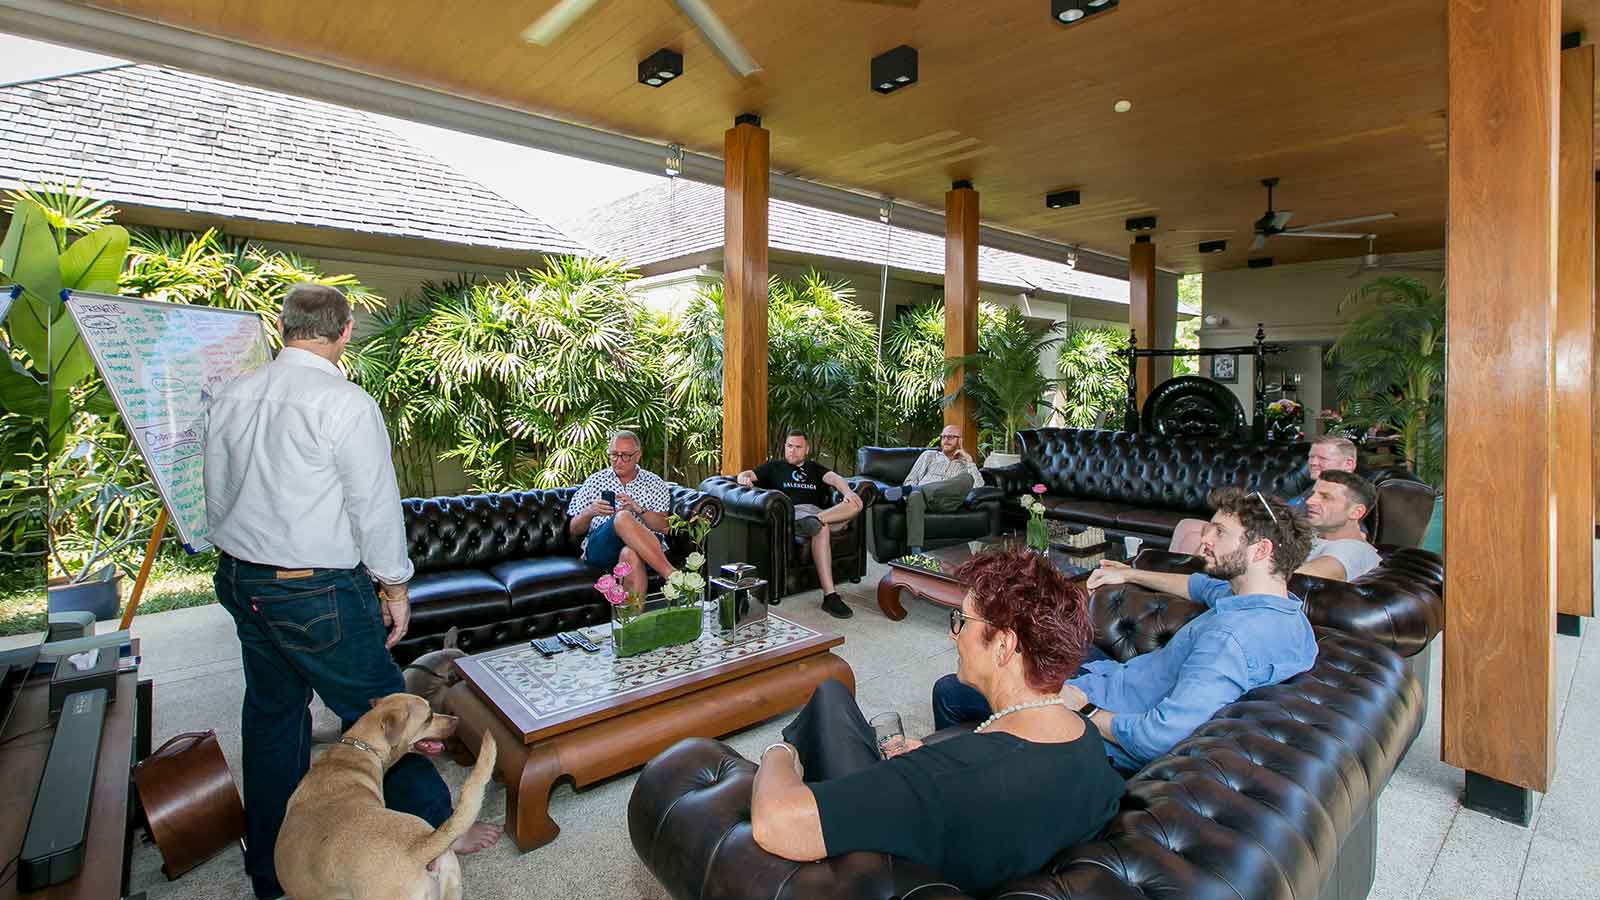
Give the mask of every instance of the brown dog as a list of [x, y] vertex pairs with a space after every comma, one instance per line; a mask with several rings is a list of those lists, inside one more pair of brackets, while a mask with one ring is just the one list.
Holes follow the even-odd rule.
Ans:
[[291, 797], [275, 849], [275, 861], [279, 882], [292, 900], [459, 900], [461, 893], [459, 862], [449, 847], [475, 823], [496, 758], [496, 744], [488, 734], [462, 790], [459, 803], [447, 821], [436, 830], [415, 816], [385, 809], [382, 779], [387, 769], [418, 745], [435, 752], [455, 730], [456, 718], [433, 713], [424, 699], [409, 694], [395, 694], [373, 701], [373, 708], [315, 761]]
[[465, 657], [467, 653], [457, 648], [458, 628], [452, 626], [444, 636], [442, 649], [424, 654], [403, 667], [402, 671], [406, 692], [424, 698], [435, 712], [443, 712], [442, 702], [447, 688], [461, 680], [461, 676], [454, 666], [455, 660]]

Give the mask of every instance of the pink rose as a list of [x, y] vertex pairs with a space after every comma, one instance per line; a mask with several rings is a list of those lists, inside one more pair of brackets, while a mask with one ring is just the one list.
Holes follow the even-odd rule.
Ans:
[[605, 593], [606, 598], [611, 605], [616, 606], [620, 606], [624, 604], [627, 598], [626, 590], [619, 586], [615, 586], [609, 591]]
[[602, 575], [596, 582], [594, 586], [596, 590], [604, 594], [609, 594], [617, 585], [615, 578], [611, 575]]
[[613, 568], [613, 574], [618, 578], [626, 578], [632, 573], [632, 566], [626, 563], [620, 562]]
[[1031, 489], [1034, 494], [1041, 495], [1047, 491], [1047, 486], [1041, 482], [1033, 485]]

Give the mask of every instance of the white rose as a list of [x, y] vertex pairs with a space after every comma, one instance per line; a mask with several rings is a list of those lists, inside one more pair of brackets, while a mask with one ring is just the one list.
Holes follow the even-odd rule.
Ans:
[[679, 596], [679, 592], [678, 587], [669, 581], [662, 587], [662, 596], [669, 601], [675, 601]]
[[697, 570], [705, 564], [705, 558], [699, 551], [690, 553], [685, 562], [685, 567], [691, 570]]
[[706, 584], [704, 578], [700, 575], [691, 573], [686, 580], [687, 584], [691, 591], [697, 592], [703, 590]]

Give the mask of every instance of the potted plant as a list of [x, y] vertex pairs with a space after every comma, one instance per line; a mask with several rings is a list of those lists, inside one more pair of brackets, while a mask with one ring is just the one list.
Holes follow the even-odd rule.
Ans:
[[1039, 498], [1046, 492], [1047, 486], [1041, 483], [1032, 485], [1031, 494], [1021, 496], [1019, 503], [1029, 516], [1025, 529], [1025, 540], [1028, 547], [1040, 554], [1049, 551], [1050, 535], [1045, 519], [1046, 510]]
[[1046, 377], [1041, 371], [1041, 358], [1044, 352], [1061, 342], [1060, 332], [1067, 323], [1055, 322], [1041, 328], [1031, 325], [1016, 309], [1006, 309], [987, 346], [978, 353], [946, 360], [946, 376], [960, 370], [963, 374], [961, 384], [942, 400], [947, 407], [963, 394], [973, 400], [979, 424], [985, 435], [979, 444], [989, 444], [991, 451], [984, 464], [990, 467], [1014, 464], [1021, 460], [1015, 454], [1015, 435], [1021, 428], [1041, 426], [1055, 410], [1046, 398], [1061, 379]]
[[1266, 405], [1264, 412], [1267, 422], [1267, 439], [1272, 441], [1291, 442], [1300, 440], [1303, 406], [1295, 400], [1284, 398]]
[[1371, 303], [1329, 350], [1328, 359], [1339, 367], [1337, 385], [1346, 409], [1343, 426], [1356, 434], [1376, 427], [1396, 431], [1405, 464], [1420, 478], [1436, 488], [1442, 484], [1444, 441], [1445, 292], [1442, 285], [1437, 291], [1413, 276], [1378, 278], [1353, 292], [1340, 303], [1341, 312], [1355, 304]]

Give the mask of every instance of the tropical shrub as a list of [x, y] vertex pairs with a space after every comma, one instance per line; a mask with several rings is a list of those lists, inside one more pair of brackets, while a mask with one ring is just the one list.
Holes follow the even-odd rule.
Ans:
[[1113, 328], [1075, 327], [1067, 334], [1060, 347], [1057, 364], [1061, 400], [1058, 409], [1069, 426], [1082, 428], [1095, 427], [1097, 421], [1119, 427], [1126, 400], [1127, 369], [1125, 336]]
[[1042, 353], [1061, 342], [1059, 333], [1068, 323], [1054, 322], [1042, 327], [1031, 325], [1019, 310], [1005, 308], [986, 347], [980, 334], [979, 353], [948, 360], [945, 364], [947, 372], [963, 368], [962, 386], [944, 399], [947, 404], [963, 393], [973, 399], [980, 430], [980, 450], [986, 454], [994, 451], [1013, 452], [1016, 432], [1022, 428], [1045, 424], [1054, 408], [1047, 398], [1060, 379], [1046, 376], [1041, 371]]
[[[886, 421], [903, 428], [903, 442], [913, 446], [931, 444], [943, 424], [942, 400], [945, 390], [944, 303], [939, 300], [902, 311], [886, 328], [884, 340], [885, 396]], [[978, 335], [980, 352], [985, 352], [996, 343], [1003, 325], [1005, 311], [995, 303], [983, 302], [979, 304]]]
[[1445, 437], [1445, 291], [1442, 285], [1436, 290], [1412, 276], [1378, 278], [1351, 293], [1341, 302], [1340, 312], [1355, 304], [1370, 303], [1329, 350], [1328, 359], [1339, 367], [1337, 385], [1345, 407], [1343, 426], [1361, 431], [1377, 426], [1398, 431], [1407, 465], [1421, 478], [1436, 487], [1442, 486]]
[[[855, 449], [872, 438], [872, 425], [879, 401], [879, 380], [876, 359], [876, 333], [870, 314], [853, 302], [853, 288], [813, 271], [794, 281], [774, 276], [769, 282], [768, 313], [768, 447], [780, 447], [785, 430], [798, 427], [810, 434], [813, 456], [830, 460], [834, 466], [851, 466]], [[666, 378], [674, 414], [674, 435], [682, 429], [701, 429], [699, 437], [683, 433], [695, 462], [715, 466], [721, 461], [723, 289], [720, 283], [701, 289], [685, 308], [668, 342]]]

